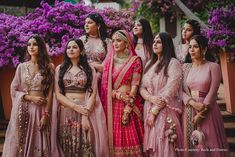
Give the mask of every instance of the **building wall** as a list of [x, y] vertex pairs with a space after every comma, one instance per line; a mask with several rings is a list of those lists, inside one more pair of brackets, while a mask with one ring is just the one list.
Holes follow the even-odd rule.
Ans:
[[4, 6], [0, 6], [0, 13], [3, 13], [16, 16], [24, 16], [28, 13], [33, 11], [35, 9], [23, 7], [18, 7]]

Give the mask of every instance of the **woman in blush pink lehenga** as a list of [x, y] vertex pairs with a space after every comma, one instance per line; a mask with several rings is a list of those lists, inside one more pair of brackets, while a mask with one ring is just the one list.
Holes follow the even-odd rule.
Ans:
[[144, 73], [140, 90], [141, 95], [145, 99], [144, 110], [144, 151], [152, 157], [182, 157], [182, 152], [178, 150], [182, 149], [182, 131], [180, 123], [180, 115], [182, 111], [182, 104], [180, 95], [181, 91], [182, 71], [181, 65], [175, 57], [174, 47], [172, 39], [168, 33], [163, 32], [158, 34], [154, 39], [153, 44], [153, 55], [151, 59], [147, 64]]
[[105, 116], [100, 99], [97, 93], [97, 77], [95, 69], [88, 64], [82, 41], [79, 39], [72, 39], [67, 43], [65, 51], [65, 57], [63, 63], [57, 66], [55, 76], [55, 90], [56, 100], [53, 106], [52, 129], [52, 152], [51, 156], [60, 157], [104, 157], [108, 156], [108, 144], [106, 123]]
[[152, 30], [149, 21], [143, 18], [139, 18], [141, 19], [136, 20], [134, 26], [132, 30], [133, 32], [133, 38], [135, 50], [138, 56], [141, 57], [142, 63], [144, 68], [148, 60], [150, 60], [151, 57], [153, 52], [152, 53], [153, 35]]
[[119, 30], [114, 33], [112, 40], [113, 40], [113, 47], [109, 53], [108, 57], [105, 61], [104, 65], [104, 69], [102, 77], [101, 92], [101, 98], [106, 116], [108, 127], [109, 149], [109, 157], [128, 157], [132, 156], [138, 157], [142, 157], [143, 155], [142, 145], [143, 141], [143, 131], [142, 114], [142, 110], [143, 106], [141, 102], [142, 100], [138, 92], [138, 86], [139, 88], [142, 72], [142, 63], [140, 58], [136, 55], [128, 32], [124, 30]]
[[176, 46], [176, 57], [181, 63], [182, 65], [185, 62], [186, 56], [188, 52], [190, 38], [194, 35], [200, 35], [201, 33], [201, 28], [198, 21], [192, 19], [188, 19], [184, 24], [182, 30], [182, 34], [181, 34], [182, 36], [180, 44]]
[[105, 60], [109, 47], [111, 47], [111, 41], [108, 37], [107, 29], [103, 19], [101, 15], [97, 13], [91, 13], [86, 17], [85, 22], [84, 28], [86, 33], [82, 36], [79, 38], [83, 41], [85, 52], [86, 53], [89, 64], [91, 65], [95, 68], [97, 72], [102, 73], [103, 69], [103, 67], [102, 62]]
[[183, 78], [183, 99], [184, 103], [183, 112], [184, 149], [185, 150], [184, 155], [186, 157], [228, 157], [229, 155], [227, 140], [226, 139], [222, 116], [221, 115], [219, 107], [216, 103], [217, 93], [220, 84], [221, 78], [221, 71], [219, 65], [210, 61], [214, 59], [207, 49], [208, 45], [208, 40], [204, 36], [196, 35], [191, 38], [189, 45], [189, 52], [186, 58], [187, 63], [183, 64], [183, 69], [184, 73]]
[[111, 46], [111, 41], [108, 37], [107, 28], [102, 16], [100, 14], [96, 13], [91, 13], [86, 17], [85, 22], [84, 28], [85, 30], [85, 35], [81, 36], [80, 38], [83, 42], [84, 46], [84, 50], [87, 56], [88, 62], [90, 65], [94, 67], [97, 73], [98, 89], [98, 93], [100, 93], [101, 77], [102, 77], [103, 67], [103, 62], [107, 56], [108, 50]]
[[6, 133], [2, 157], [34, 157], [38, 156], [43, 157], [49, 157], [51, 149], [50, 144], [50, 126], [49, 128], [51, 106], [52, 102], [53, 81], [54, 73], [54, 67], [49, 58], [44, 40], [38, 35], [34, 35], [29, 38], [27, 45], [27, 51], [31, 60], [19, 64], [16, 71], [14, 78], [12, 82], [11, 87], [12, 107], [11, 116]]

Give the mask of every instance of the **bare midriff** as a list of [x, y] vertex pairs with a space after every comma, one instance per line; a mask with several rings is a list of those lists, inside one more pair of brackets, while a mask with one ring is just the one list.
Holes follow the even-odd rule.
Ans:
[[72, 100], [76, 99], [80, 100], [84, 100], [85, 98], [85, 94], [87, 93], [83, 92], [85, 93], [65, 93], [65, 95], [68, 99]]

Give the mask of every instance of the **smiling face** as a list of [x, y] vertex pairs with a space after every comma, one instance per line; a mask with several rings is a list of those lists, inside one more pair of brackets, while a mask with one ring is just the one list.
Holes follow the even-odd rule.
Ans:
[[67, 50], [66, 51], [68, 58], [73, 59], [78, 59], [80, 57], [80, 53], [81, 53], [80, 49], [78, 45], [75, 41], [73, 41], [73, 40], [69, 42], [67, 46]]
[[34, 38], [30, 38], [32, 39], [29, 39], [27, 46], [27, 50], [30, 56], [37, 56], [39, 53], [39, 48], [37, 43], [35, 39]]
[[123, 37], [121, 37], [117, 34], [115, 33], [112, 37], [112, 42], [115, 52], [124, 52], [124, 50], [125, 50], [127, 46], [127, 42], [126, 41], [121, 38]]
[[100, 27], [96, 24], [95, 20], [94, 22], [91, 18], [87, 18], [86, 17], [85, 22], [84, 28], [87, 34], [92, 35], [98, 35], [98, 27]]
[[153, 52], [157, 55], [162, 55], [163, 49], [162, 41], [161, 40], [158, 34], [157, 36], [155, 36], [153, 43]]
[[189, 41], [190, 39], [193, 35], [193, 28], [190, 24], [186, 23], [185, 23], [182, 30], [182, 39], [185, 40]]
[[133, 30], [134, 35], [138, 36], [136, 37], [141, 37], [143, 33], [143, 28], [142, 24], [138, 21], [136, 21], [134, 25]]

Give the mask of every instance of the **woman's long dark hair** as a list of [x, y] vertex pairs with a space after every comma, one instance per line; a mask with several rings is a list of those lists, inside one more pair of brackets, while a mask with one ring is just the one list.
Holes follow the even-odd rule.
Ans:
[[[162, 70], [160, 69], [164, 68], [164, 75], [167, 76], [168, 76], [167, 71], [168, 66], [170, 62], [171, 58], [176, 58], [174, 47], [174, 45], [171, 36], [168, 34], [170, 33], [162, 32], [157, 35], [158, 36], [159, 36], [161, 40], [163, 48], [162, 57], [162, 58], [156, 68], [155, 71], [157, 74]], [[157, 54], [153, 53], [150, 63], [147, 66], [144, 72], [145, 73], [149, 70], [158, 59], [158, 58]]]
[[[192, 29], [193, 29], [193, 33], [192, 36], [197, 35], [201, 35], [201, 27], [198, 21], [197, 21], [193, 19], [189, 19], [184, 23], [191, 25]], [[184, 44], [183, 38], [182, 41]]]
[[[195, 35], [189, 40], [192, 41], [190, 40], [195, 40], [199, 46], [201, 54], [202, 55], [203, 55], [202, 52], [203, 49], [207, 48], [207, 50], [205, 54], [205, 58], [207, 61], [211, 61], [214, 62], [216, 60], [214, 56], [212, 54], [210, 50], [209, 48], [208, 50], [208, 40], [205, 36], [199, 35]], [[192, 61], [190, 53], [188, 52], [185, 59], [185, 63], [192, 63]]]
[[80, 49], [80, 53], [80, 58], [77, 64], [77, 66], [85, 72], [87, 77], [87, 82], [85, 86], [86, 90], [87, 88], [89, 92], [92, 92], [92, 87], [91, 89], [93, 77], [92, 74], [92, 70], [88, 63], [86, 54], [84, 53], [81, 54], [84, 50], [84, 46], [81, 40], [79, 39], [72, 39], [68, 41], [66, 47], [65, 46], [64, 56], [64, 60], [61, 66], [60, 65], [59, 74], [59, 79], [58, 84], [63, 95], [64, 93], [65, 95], [65, 89], [63, 81], [63, 78], [66, 72], [72, 67], [72, 63], [70, 59], [67, 55], [67, 49], [69, 42], [73, 41], [76, 42], [76, 43]]
[[37, 63], [39, 67], [39, 70], [42, 76], [43, 76], [43, 81], [42, 79], [41, 83], [43, 87], [43, 92], [44, 96], [47, 96], [49, 93], [50, 87], [53, 82], [54, 78], [54, 70], [52, 68], [51, 64], [51, 60], [48, 54], [47, 48], [44, 40], [41, 36], [37, 35], [33, 35], [27, 40], [29, 41], [31, 39], [35, 39], [38, 47], [39, 52], [38, 55]]
[[[153, 50], [152, 52], [153, 39], [153, 35], [151, 27], [149, 21], [143, 18], [141, 18], [137, 20], [142, 25], [143, 31], [142, 37], [143, 39], [143, 45], [144, 45], [146, 49], [149, 54], [149, 56], [152, 56]], [[133, 34], [134, 40], [133, 38], [134, 42], [134, 48], [135, 48], [137, 44], [138, 38], [137, 36]]]
[[[101, 41], [102, 39], [103, 47], [104, 47], [106, 52], [107, 52], [107, 45], [106, 41], [105, 41], [108, 36], [107, 29], [106, 25], [101, 15], [97, 13], [92, 13], [90, 14], [85, 18], [89, 18], [93, 20], [97, 25], [101, 25], [100, 26], [98, 30], [100, 32], [98, 32], [100, 36]], [[87, 42], [88, 38], [88, 34], [86, 33], [85, 43]]]

